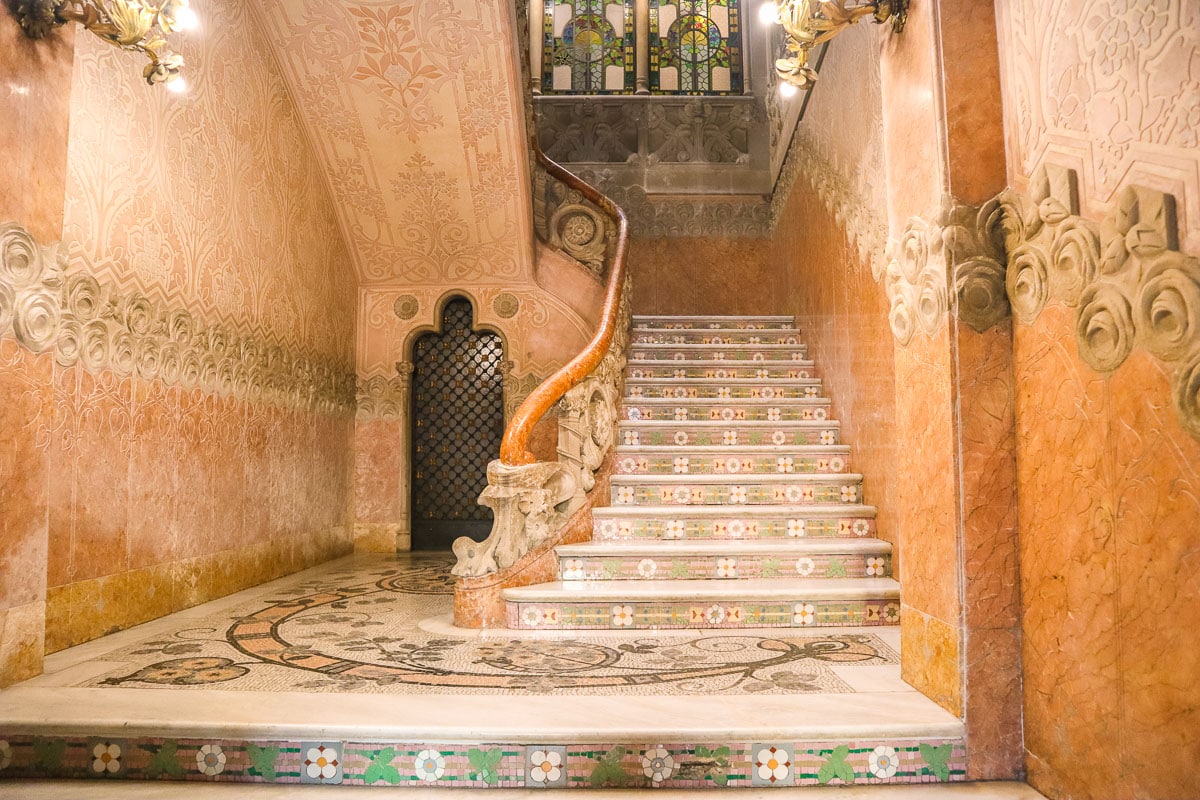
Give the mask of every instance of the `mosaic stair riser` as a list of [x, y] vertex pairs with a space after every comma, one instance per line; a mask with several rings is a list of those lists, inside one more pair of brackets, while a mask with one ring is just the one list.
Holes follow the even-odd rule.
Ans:
[[593, 630], [598, 629], [623, 630], [779, 628], [797, 628], [898, 625], [900, 614], [898, 600], [888, 597], [858, 600], [807, 600], [797, 597], [784, 600], [759, 601], [755, 600], [698, 603], [694, 600], [626, 601], [514, 602], [506, 602], [506, 625], [513, 629]]
[[597, 509], [593, 531], [595, 541], [653, 540], [738, 540], [816, 538], [867, 538], [875, 535], [875, 519], [866, 517], [855, 517], [834, 519], [790, 517], [743, 519], [734, 517], [719, 519], [704, 519], [688, 518], [682, 513], [679, 518], [669, 519], [651, 517], [615, 520], [602, 517], [603, 509]]
[[[684, 423], [668, 426], [656, 425], [652, 426], [626, 422], [619, 425], [619, 441], [624, 442], [629, 441], [626, 434], [635, 433], [636, 437], [630, 442], [645, 446], [673, 446], [681, 448], [681, 456], [690, 447], [759, 445], [792, 446], [838, 445], [840, 441], [839, 427], [818, 425], [802, 427], [788, 427], [783, 425], [767, 427], [744, 425], [722, 425], [707, 427], [689, 427]], [[730, 440], [734, 444], [726, 445]]]
[[643, 400], [639, 403], [626, 403], [623, 412], [625, 419], [633, 422], [648, 421], [703, 422], [819, 422], [828, 420], [830, 400], [826, 399], [807, 399], [774, 405], [764, 404], [746, 405], [694, 404]]
[[656, 398], [678, 400], [692, 399], [759, 400], [786, 399], [814, 399], [821, 398], [821, 387], [816, 385], [747, 386], [711, 385], [698, 385], [690, 384], [685, 386], [673, 385], [663, 386], [636, 384], [627, 384], [626, 397], [635, 404], [639, 398]]
[[851, 471], [847, 455], [819, 456], [755, 456], [735, 455], [725, 456], [703, 455], [655, 456], [624, 456], [618, 452], [617, 471], [621, 474], [638, 475], [659, 474], [838, 474]]
[[669, 505], [678, 506], [701, 505], [754, 505], [793, 504], [807, 505], [818, 504], [858, 504], [861, 498], [861, 476], [847, 477], [844, 483], [819, 483], [801, 486], [793, 484], [747, 483], [736, 485], [676, 485], [646, 484], [631, 486], [612, 486], [610, 496], [613, 505]]
[[566, 581], [662, 580], [767, 578], [850, 578], [891, 577], [891, 557], [885, 553], [871, 554], [815, 554], [801, 557], [749, 556], [672, 556], [665, 550], [655, 557], [627, 558], [616, 556], [600, 556], [577, 559], [560, 559], [559, 579]]
[[143, 737], [38, 737], [9, 733], [0, 756], [11, 761], [0, 774], [0, 788], [4, 779], [63, 779], [184, 781], [205, 783], [332, 784], [451, 789], [527, 788], [663, 788], [690, 789], [861, 784], [923, 784], [966, 780], [965, 744], [961, 739], [888, 737], [855, 740], [669, 743], [581, 744], [547, 742], [539, 745], [483, 743], [332, 741], [263, 740]]
[[661, 343], [654, 345], [634, 345], [631, 349], [630, 361], [635, 364], [652, 364], [664, 362], [710, 362], [723, 365], [741, 366], [783, 362], [809, 364], [806, 346], [778, 345], [769, 348], [756, 346], [750, 349], [731, 349], [727, 346], [694, 345], [688, 346], [684, 343]]
[[779, 345], [806, 346], [797, 331], [777, 330], [742, 331], [736, 330], [636, 330], [632, 331], [633, 344], [695, 344], [740, 347], [759, 345]]
[[650, 366], [631, 367], [626, 374], [629, 379], [658, 379], [753, 380], [776, 379], [786, 380], [817, 379], [816, 370], [810, 365], [796, 366], [789, 364], [768, 367], [754, 366], [731, 366], [723, 368], [717, 368], [710, 365], [683, 367], [670, 364]]

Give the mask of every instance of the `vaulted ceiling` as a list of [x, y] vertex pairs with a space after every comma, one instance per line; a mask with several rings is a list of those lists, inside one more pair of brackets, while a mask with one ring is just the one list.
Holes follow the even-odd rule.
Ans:
[[519, 64], [515, 52], [513, 5], [505, 0], [261, 0], [258, 18], [287, 78], [313, 144], [325, 168], [341, 224], [362, 285], [377, 287], [455, 282], [502, 283], [529, 274], [531, 259], [532, 231]]

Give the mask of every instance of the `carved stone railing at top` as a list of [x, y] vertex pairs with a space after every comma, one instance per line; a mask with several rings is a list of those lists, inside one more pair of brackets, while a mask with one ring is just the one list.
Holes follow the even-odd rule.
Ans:
[[[625, 264], [628, 241], [628, 222], [623, 212], [604, 195], [547, 157], [534, 142], [534, 151], [538, 162], [554, 181], [561, 183], [616, 224], [611, 265], [607, 271], [605, 297], [597, 331], [582, 352], [528, 395], [509, 420], [501, 446], [501, 457], [488, 465], [488, 486], [479, 498], [480, 503], [494, 509], [492, 533], [482, 543], [462, 537], [452, 545], [458, 560], [452, 572], [460, 577], [478, 577], [504, 570], [550, 539], [585, 505], [587, 492], [594, 486], [596, 473], [616, 439], [616, 424], [629, 345], [630, 301]], [[555, 407], [558, 414], [558, 461], [538, 462], [528, 448], [534, 426]]]

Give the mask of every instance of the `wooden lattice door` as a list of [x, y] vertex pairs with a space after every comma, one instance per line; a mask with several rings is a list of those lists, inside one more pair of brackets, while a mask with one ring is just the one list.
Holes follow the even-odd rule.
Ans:
[[441, 333], [424, 334], [415, 344], [413, 381], [412, 540], [415, 549], [447, 549], [456, 537], [469, 536], [479, 541], [486, 537], [492, 525], [492, 511], [476, 502], [487, 483], [486, 470], [489, 461], [498, 457], [504, 426], [502, 378], [503, 345], [498, 335], [472, 330], [473, 314], [469, 300], [453, 299], [444, 306]]

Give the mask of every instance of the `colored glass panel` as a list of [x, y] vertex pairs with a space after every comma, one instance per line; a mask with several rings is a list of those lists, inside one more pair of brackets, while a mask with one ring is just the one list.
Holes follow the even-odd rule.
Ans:
[[742, 93], [743, 80], [742, 57], [742, 24], [739, 0], [650, 0], [650, 89], [656, 94], [691, 95], [721, 95]]
[[543, 94], [617, 94], [632, 93], [634, 86], [634, 15], [633, 0], [570, 0], [570, 2], [546, 2], [543, 29]]

